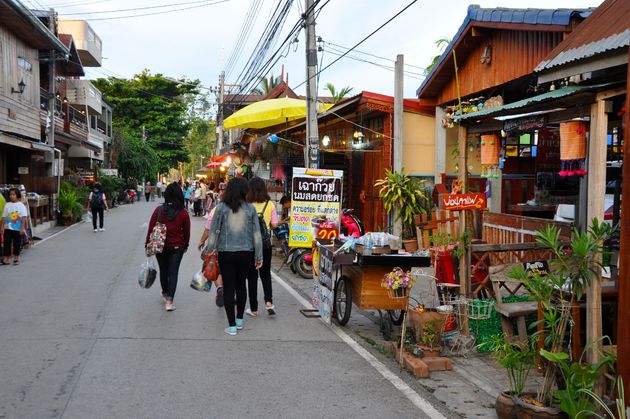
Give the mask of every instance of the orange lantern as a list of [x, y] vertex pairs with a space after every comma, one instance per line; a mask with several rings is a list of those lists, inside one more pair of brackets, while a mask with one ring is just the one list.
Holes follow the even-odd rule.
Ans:
[[586, 174], [585, 168], [586, 150], [587, 144], [586, 140], [587, 124], [581, 121], [560, 122], [560, 151], [561, 167], [560, 176], [571, 176], [576, 175], [581, 176]]
[[481, 135], [481, 153], [482, 177], [487, 177], [489, 178], [498, 177], [498, 173], [495, 173], [498, 169], [500, 161], [501, 139], [497, 134]]

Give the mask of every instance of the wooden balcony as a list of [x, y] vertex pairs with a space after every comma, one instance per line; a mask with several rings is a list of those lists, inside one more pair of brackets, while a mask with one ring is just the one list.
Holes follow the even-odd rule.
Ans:
[[[88, 127], [85, 114], [68, 104], [64, 104], [61, 100], [55, 98], [55, 105], [54, 120], [55, 132], [66, 134], [78, 143], [88, 142]], [[48, 100], [48, 92], [42, 89], [41, 94], [40, 119], [41, 126], [45, 129], [48, 124], [48, 110], [47, 106]]]

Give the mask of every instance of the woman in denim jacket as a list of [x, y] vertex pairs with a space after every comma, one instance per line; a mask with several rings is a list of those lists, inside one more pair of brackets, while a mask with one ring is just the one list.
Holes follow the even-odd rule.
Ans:
[[[259, 270], [262, 266], [263, 257], [261, 237], [257, 213], [253, 206], [246, 202], [248, 183], [244, 178], [234, 178], [228, 183], [222, 198], [222, 202], [217, 206], [210, 230], [207, 251], [212, 252], [218, 252], [219, 269], [223, 279], [224, 293], [224, 306], [229, 324], [225, 331], [229, 335], [235, 336], [238, 330], [243, 329], [243, 317], [247, 298], [246, 279], [249, 270], [253, 265]], [[236, 316], [234, 310], [235, 302], [233, 297], [236, 293]]]

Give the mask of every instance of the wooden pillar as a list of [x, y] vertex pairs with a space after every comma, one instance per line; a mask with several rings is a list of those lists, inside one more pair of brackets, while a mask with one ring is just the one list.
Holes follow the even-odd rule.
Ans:
[[[467, 134], [467, 127], [460, 125], [458, 131], [458, 149], [459, 153], [458, 160], [458, 179], [461, 183], [462, 187], [461, 193], [467, 193], [468, 189], [467, 160], [467, 146], [466, 142]], [[460, 294], [467, 296], [470, 292], [470, 279], [469, 268], [470, 260], [465, 254], [460, 261]], [[471, 215], [466, 211], [460, 211], [460, 228], [459, 235], [466, 231], [468, 224], [468, 219]]]
[[[618, 374], [623, 378], [625, 390], [626, 403], [630, 403], [630, 327], [628, 327], [628, 319], [630, 319], [630, 262], [629, 258], [621, 256], [618, 283], [618, 292], [617, 351], [617, 366]], [[627, 109], [624, 116], [623, 133], [624, 137], [623, 160], [622, 179], [626, 179], [626, 187], [622, 189], [620, 245], [620, 255], [626, 255], [630, 254], [630, 190], [628, 186], [630, 181], [630, 113]], [[628, 71], [626, 89], [626, 110], [630, 105], [630, 73]], [[629, 50], [629, 60], [630, 64], [630, 48]]]
[[[590, 225], [592, 219], [596, 218], [602, 223], [604, 218], [604, 202], [606, 179], [606, 167], [607, 137], [608, 117], [606, 113], [606, 100], [599, 100], [591, 106], [590, 125], [590, 131], [588, 143], [588, 159], [586, 223], [582, 228], [587, 229]], [[599, 272], [592, 277], [591, 285], [586, 291], [587, 304], [586, 311], [586, 345], [594, 342], [602, 336], [601, 289], [601, 273]], [[600, 352], [601, 342], [592, 345], [587, 355], [588, 362], [595, 363], [601, 359]]]

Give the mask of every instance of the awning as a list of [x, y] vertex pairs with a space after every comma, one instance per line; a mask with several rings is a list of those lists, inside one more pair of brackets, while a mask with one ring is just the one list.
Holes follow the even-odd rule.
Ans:
[[522, 113], [524, 108], [535, 104], [547, 102], [567, 97], [573, 96], [580, 93], [584, 93], [615, 85], [616, 83], [606, 83], [588, 86], [567, 86], [535, 96], [497, 107], [483, 110], [466, 114], [460, 117], [454, 118], [455, 122], [482, 119], [499, 115], [505, 115]]
[[0, 143], [31, 150], [46, 151], [53, 151], [53, 147], [41, 142], [27, 140], [27, 139], [4, 132], [0, 132]]
[[226, 153], [211, 157], [210, 161], [213, 162], [217, 162], [221, 164], [227, 161], [227, 160], [229, 156], [232, 161], [236, 157], [238, 157], [238, 154], [232, 153]]

